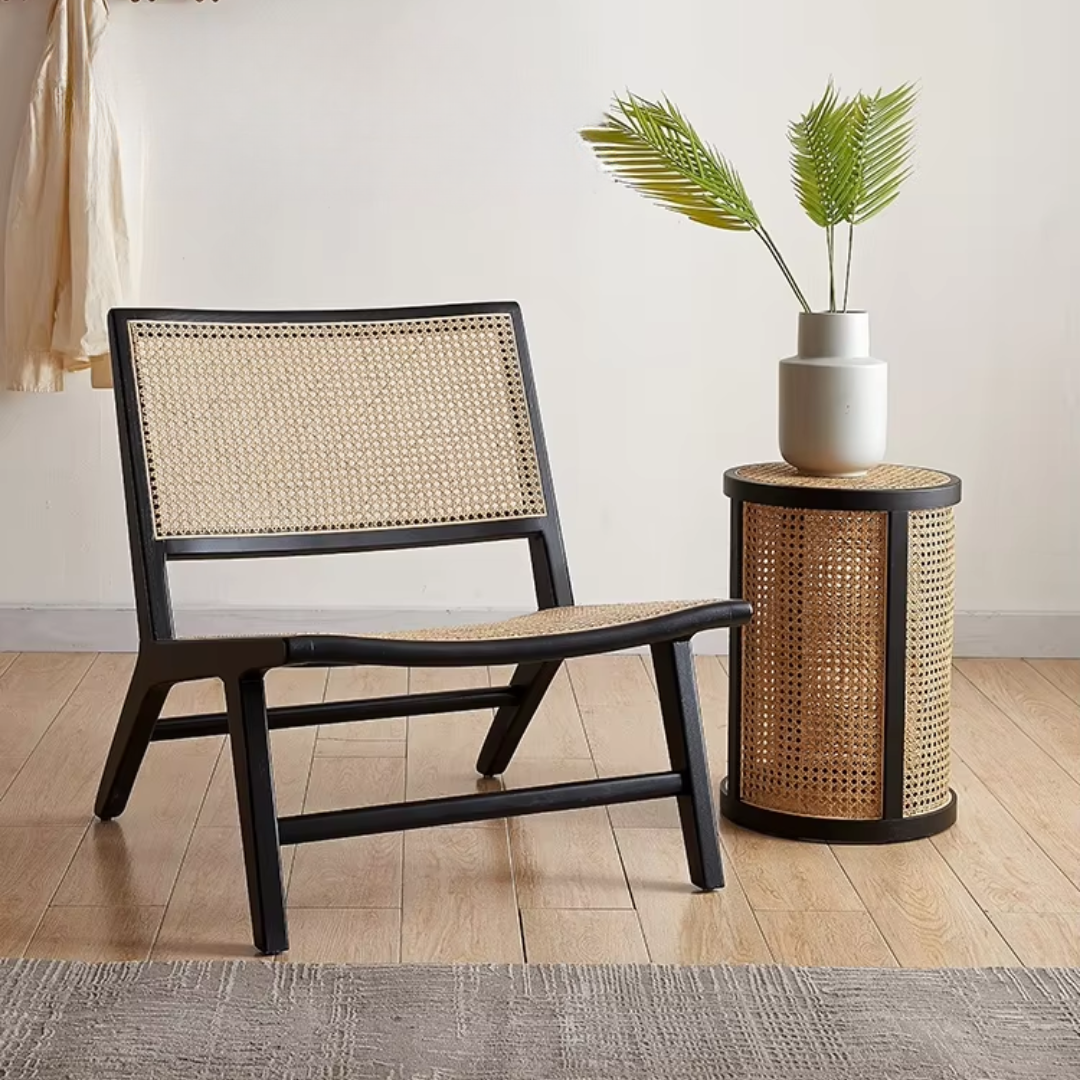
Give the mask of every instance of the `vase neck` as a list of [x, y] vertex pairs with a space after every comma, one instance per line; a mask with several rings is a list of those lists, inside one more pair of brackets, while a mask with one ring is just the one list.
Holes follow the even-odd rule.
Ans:
[[866, 357], [870, 355], [869, 328], [869, 316], [867, 312], [826, 313], [800, 313], [798, 331], [798, 356], [805, 359], [833, 357], [844, 358]]

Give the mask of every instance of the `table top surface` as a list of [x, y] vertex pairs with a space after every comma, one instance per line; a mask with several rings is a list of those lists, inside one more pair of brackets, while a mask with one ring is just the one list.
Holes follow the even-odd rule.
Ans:
[[860, 476], [850, 477], [822, 477], [799, 473], [793, 466], [785, 463], [761, 463], [739, 466], [730, 471], [739, 479], [747, 482], [792, 487], [868, 491], [891, 491], [945, 487], [956, 481], [950, 474], [925, 468], [883, 463]]
[[958, 477], [940, 470], [893, 464], [881, 464], [859, 477], [822, 477], [803, 474], [787, 463], [740, 464], [724, 473], [724, 492], [734, 499], [796, 508], [864, 511], [886, 510], [904, 511], [942, 508], [959, 503], [961, 495], [961, 483]]

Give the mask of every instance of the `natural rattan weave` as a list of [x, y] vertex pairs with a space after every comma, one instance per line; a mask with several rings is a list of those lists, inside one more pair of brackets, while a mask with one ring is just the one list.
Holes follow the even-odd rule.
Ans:
[[858, 478], [806, 478], [785, 464], [739, 466], [725, 472], [724, 491], [734, 502], [732, 586], [753, 604], [754, 620], [735, 636], [729, 730], [729, 774], [720, 791], [724, 814], [738, 824], [782, 836], [831, 842], [877, 843], [909, 840], [941, 833], [956, 820], [957, 800], [950, 788], [949, 706], [953, 608], [954, 550], [953, 506], [960, 501], [961, 479], [937, 470], [883, 465]]
[[953, 510], [948, 508], [910, 513], [907, 606], [904, 793], [904, 817], [925, 814], [946, 805], [950, 798], [950, 758], [949, 733], [955, 563]]
[[547, 609], [494, 623], [393, 632], [368, 636], [399, 640], [464, 642], [469, 641], [510, 640], [557, 635], [609, 628], [659, 617], [676, 611], [689, 610], [715, 601], [633, 603], [610, 605], [586, 605]]
[[542, 517], [547, 512], [511, 316], [496, 313], [397, 321], [314, 323], [241, 323], [131, 321], [129, 332], [157, 539], [353, 531]]
[[938, 471], [921, 468], [887, 464], [875, 467], [862, 476], [841, 478], [812, 476], [800, 473], [793, 466], [782, 463], [765, 463], [740, 467], [735, 473], [741, 479], [754, 482], [792, 487], [822, 488], [842, 490], [896, 490], [941, 487], [952, 482], [952, 477]]
[[886, 574], [886, 515], [882, 513], [802, 510], [749, 503], [744, 504], [743, 595], [754, 607], [754, 619], [743, 631], [741, 719], [741, 799], [748, 804], [793, 814], [825, 818], [876, 818], [882, 813]]

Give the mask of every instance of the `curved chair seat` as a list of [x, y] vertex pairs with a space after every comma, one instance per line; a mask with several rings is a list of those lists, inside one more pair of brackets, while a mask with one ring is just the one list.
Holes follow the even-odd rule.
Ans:
[[686, 640], [700, 631], [744, 624], [752, 617], [748, 602], [711, 600], [555, 607], [497, 622], [359, 636], [311, 635], [287, 638], [285, 663], [323, 665], [378, 664], [408, 666], [448, 666], [525, 663], [558, 660], [669, 641]]

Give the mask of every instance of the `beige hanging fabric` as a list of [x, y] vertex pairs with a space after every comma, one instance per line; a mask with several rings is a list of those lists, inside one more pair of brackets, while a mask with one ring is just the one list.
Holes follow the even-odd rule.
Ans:
[[94, 62], [108, 18], [106, 0], [56, 0], [50, 23], [45, 53], [34, 85], [32, 101], [16, 158], [6, 224], [3, 360], [7, 387], [25, 391], [62, 391], [65, 372], [93, 367], [93, 385], [110, 385], [106, 318], [109, 308], [122, 303], [130, 290], [131, 240], [126, 212], [116, 127], [110, 107], [95, 87]]

